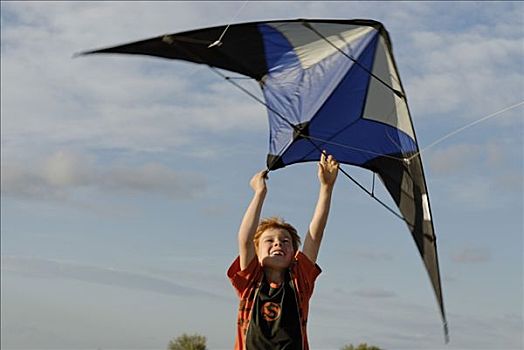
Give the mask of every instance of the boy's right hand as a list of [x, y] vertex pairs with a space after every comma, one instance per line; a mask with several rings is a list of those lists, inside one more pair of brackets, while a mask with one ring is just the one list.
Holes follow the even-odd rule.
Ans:
[[266, 179], [267, 179], [268, 170], [263, 170], [254, 175], [250, 181], [250, 185], [254, 192], [257, 193], [264, 193], [264, 195], [267, 191]]

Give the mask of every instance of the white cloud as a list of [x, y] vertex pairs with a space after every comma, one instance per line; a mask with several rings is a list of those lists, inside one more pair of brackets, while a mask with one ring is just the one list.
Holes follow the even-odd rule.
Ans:
[[351, 252], [350, 256], [354, 256], [354, 257], [368, 261], [390, 261], [394, 259], [393, 255], [389, 253], [381, 251], [371, 250], [359, 249], [361, 250], [356, 250]]
[[496, 189], [492, 188], [492, 182], [487, 178], [474, 177], [472, 176], [463, 181], [450, 184], [447, 193], [449, 193], [449, 198], [454, 200], [454, 202], [460, 204], [464, 210], [474, 210], [485, 209], [489, 207], [499, 205], [492, 200], [493, 196], [491, 195]]
[[51, 155], [44, 163], [42, 171], [43, 180], [53, 187], [70, 187], [85, 186], [92, 182], [95, 175], [93, 172], [94, 162], [94, 158], [83, 154], [76, 154], [66, 151], [59, 151]]
[[450, 113], [454, 113], [456, 118], [471, 119], [481, 117], [488, 111], [494, 112], [510, 105], [524, 100], [524, 72], [521, 62], [524, 52], [521, 33], [520, 37], [508, 37], [489, 30], [489, 26], [481, 26], [468, 29], [462, 32], [450, 32], [442, 28], [438, 31], [416, 31], [407, 36], [411, 40], [412, 50], [417, 53], [406, 59], [407, 65], [417, 73], [410, 77], [406, 87], [412, 108], [418, 116]]
[[517, 172], [509, 172], [502, 170], [500, 174], [484, 174], [481, 169], [467, 173], [463, 172], [454, 176], [445, 177], [438, 183], [434, 182], [433, 189], [438, 187], [438, 191], [434, 190], [438, 195], [442, 203], [446, 202], [450, 206], [456, 206], [461, 208], [465, 212], [469, 212], [482, 211], [490, 209], [501, 209], [508, 206], [515, 208], [522, 207], [522, 190], [523, 186], [522, 175]]
[[84, 188], [94, 189], [102, 193], [115, 192], [131, 194], [152, 194], [166, 196], [171, 199], [182, 199], [193, 198], [203, 191], [206, 185], [205, 181], [200, 175], [181, 171], [175, 171], [160, 163], [150, 162], [139, 165], [133, 165], [122, 163], [115, 163], [108, 165], [101, 165], [92, 155], [64, 150], [60, 150], [40, 160], [22, 163], [9, 159], [4, 160], [2, 166], [2, 194], [10, 196], [37, 199], [65, 199], [72, 196], [75, 191]]
[[[174, 4], [157, 4], [167, 10], [153, 12], [165, 16], [164, 20], [148, 11], [149, 5], [128, 3], [92, 4], [14, 3], [1, 6], [8, 11], [3, 15], [2, 30], [2, 145], [20, 145], [30, 150], [34, 139], [41, 145], [72, 143], [85, 147], [105, 149], [116, 148], [144, 151], [163, 151], [191, 143], [193, 134], [208, 132], [222, 133], [231, 130], [249, 131], [258, 129], [265, 133], [265, 113], [263, 108], [241, 94], [204, 66], [145, 57], [108, 56], [91, 56], [72, 59], [70, 55], [81, 50], [138, 39], [163, 32], [158, 27], [161, 22], [172, 30], [190, 28], [192, 10], [206, 7], [195, 4], [185, 10], [179, 22], [173, 19], [171, 9], [178, 7]], [[140, 27], [135, 24], [137, 10], [143, 13]], [[117, 19], [111, 14], [120, 13]], [[221, 10], [227, 11], [225, 4]], [[108, 33], [105, 28], [113, 28]], [[106, 20], [112, 23], [103, 25]]]
[[[522, 202], [521, 198], [523, 186], [522, 150], [520, 148], [523, 141], [511, 137], [505, 138], [503, 134], [497, 138], [488, 138], [474, 142], [465, 142], [448, 145], [443, 144], [424, 153], [424, 158], [429, 166], [427, 174], [435, 181], [440, 183], [433, 185], [439, 187], [439, 193], [445, 198], [459, 204], [464, 208], [475, 209], [484, 209], [490, 207], [500, 207], [514, 203]], [[499, 195], [504, 192], [504, 196]]]
[[204, 180], [198, 174], [189, 174], [181, 172], [176, 172], [161, 164], [155, 163], [148, 163], [136, 168], [131, 168], [127, 165], [118, 165], [111, 168], [101, 177], [101, 188], [114, 188], [128, 192], [139, 192], [162, 194], [166, 194], [172, 198], [190, 198], [194, 196], [204, 188]]
[[[479, 144], [459, 144], [437, 149], [428, 155], [428, 162], [432, 172], [442, 175], [458, 174], [470, 171], [472, 167], [478, 167], [479, 163], [479, 159], [483, 164], [488, 160], [483, 157], [484, 153], [483, 152], [486, 147]], [[500, 160], [492, 159], [495, 161], [500, 162]]]
[[358, 289], [352, 292], [352, 295], [365, 298], [391, 298], [396, 296], [397, 295], [393, 292], [389, 291], [379, 288], [368, 288], [364, 289]]
[[184, 286], [162, 277], [139, 272], [119, 270], [114, 268], [109, 268], [85, 265], [72, 262], [43, 259], [19, 256], [2, 256], [2, 271], [14, 272], [34, 277], [71, 279], [100, 284], [155, 292], [160, 294], [200, 297], [207, 297], [225, 299], [221, 295], [212, 293], [207, 290]]
[[458, 263], [464, 264], [475, 263], [485, 263], [491, 261], [491, 254], [487, 248], [466, 248], [462, 250], [453, 254], [451, 258], [453, 262]]
[[448, 175], [457, 175], [467, 173], [475, 173], [474, 169], [482, 169], [486, 172], [494, 168], [496, 173], [500, 173], [500, 169], [509, 169], [516, 170], [520, 168], [515, 162], [513, 155], [508, 153], [508, 146], [502, 142], [497, 142], [497, 140], [485, 140], [485, 143], [457, 143], [449, 146], [441, 145], [425, 154], [426, 160], [434, 174], [441, 176]]

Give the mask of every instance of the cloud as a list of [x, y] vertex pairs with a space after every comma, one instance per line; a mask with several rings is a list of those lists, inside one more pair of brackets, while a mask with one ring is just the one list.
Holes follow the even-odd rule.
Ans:
[[[490, 24], [483, 24], [457, 31], [449, 31], [446, 27], [434, 28], [430, 31], [426, 30], [412, 31], [407, 37], [411, 51], [418, 53], [404, 58], [404, 65], [409, 67], [412, 74], [408, 76], [406, 87], [414, 115], [423, 116], [434, 116], [448, 113], [456, 118], [470, 120], [483, 116], [487, 112], [493, 112], [523, 100], [524, 72], [521, 60], [524, 53], [522, 38], [518, 36], [518, 30], [511, 36], [495, 30]], [[518, 113], [513, 113], [512, 124], [519, 123]]]
[[[352, 16], [364, 18], [369, 17], [381, 21], [389, 32], [402, 81], [406, 90], [411, 111], [414, 119], [427, 118], [434, 125], [445, 123], [452, 123], [457, 120], [474, 120], [520, 101], [524, 100], [524, 68], [522, 61], [524, 50], [522, 43], [522, 4], [514, 2], [500, 3], [479, 3], [456, 2], [452, 3], [426, 2], [409, 3], [405, 2], [387, 2], [377, 6], [373, 2], [348, 3]], [[496, 118], [496, 125], [519, 125], [522, 116], [521, 109], [504, 114], [504, 118]]]
[[162, 164], [155, 162], [150, 162], [138, 165], [133, 165], [122, 163], [113, 163], [108, 165], [100, 164], [94, 156], [84, 153], [65, 150], [60, 150], [40, 160], [22, 163], [8, 158], [2, 162], [1, 175], [2, 191], [4, 195], [22, 198], [41, 199], [67, 199], [76, 191], [83, 189], [94, 189], [102, 193], [115, 193], [135, 195], [140, 194], [150, 194], [166, 196], [171, 199], [184, 199], [193, 198], [201, 193], [206, 186], [205, 179], [198, 174], [175, 171]]
[[451, 313], [449, 322], [450, 324], [451, 340], [450, 344], [454, 344], [454, 349], [503, 349], [512, 350], [521, 349], [523, 344], [522, 333], [522, 316], [513, 318], [507, 316], [509, 315], [500, 314], [489, 316], [482, 314], [474, 315]]
[[364, 250], [360, 249], [362, 250], [357, 250], [352, 252], [350, 255], [355, 257], [361, 259], [369, 261], [391, 261], [394, 259], [393, 255], [385, 252], [366, 250]]
[[223, 204], [219, 205], [215, 205], [215, 206], [208, 205], [201, 209], [202, 213], [207, 217], [223, 217], [232, 209], [227, 206]]
[[443, 174], [460, 171], [461, 168], [464, 168], [467, 163], [465, 160], [466, 156], [469, 156], [472, 148], [478, 148], [476, 147], [470, 147], [470, 145], [461, 145], [461, 146], [439, 150], [434, 152], [431, 156], [428, 162], [433, 172]]
[[142, 290], [169, 295], [221, 298], [225, 297], [203, 290], [184, 286], [167, 279], [148, 274], [111, 268], [99, 267], [70, 262], [19, 256], [3, 256], [1, 265], [3, 271], [13, 272], [40, 278], [53, 278], [70, 279], [99, 284], [125, 288]]
[[485, 263], [491, 261], [491, 254], [489, 250], [485, 248], [467, 248], [455, 253], [451, 257], [452, 261], [456, 263], [462, 264], [466, 264]]
[[[441, 145], [424, 153], [424, 158], [429, 165], [427, 174], [439, 183], [440, 193], [445, 193], [445, 197], [467, 208], [475, 209], [502, 206], [517, 201], [521, 203], [521, 195], [524, 182], [522, 180], [522, 140], [518, 140], [516, 135], [509, 133], [497, 139], [476, 140], [472, 142], [465, 142], [449, 145]], [[506, 194], [501, 197], [500, 192]]]
[[460, 174], [466, 172], [471, 172], [472, 168], [498, 166], [504, 162], [505, 156], [501, 147], [494, 144], [487, 145], [462, 143], [449, 146], [444, 146], [433, 151], [427, 154], [428, 162], [432, 172], [438, 175], [443, 175]]
[[496, 209], [500, 210], [509, 206], [517, 208], [522, 206], [522, 190], [523, 186], [522, 175], [517, 171], [508, 171], [508, 169], [502, 169], [499, 174], [492, 174], [481, 169], [473, 169], [468, 173], [464, 172], [443, 178], [434, 182], [433, 188], [438, 186], [439, 190], [435, 193], [441, 198], [437, 201], [445, 200], [449, 205], [458, 206], [464, 211], [482, 211], [490, 209]]
[[364, 298], [392, 298], [397, 296], [394, 292], [389, 291], [379, 288], [361, 288], [363, 289], [358, 289], [353, 291], [352, 294], [353, 295]]
[[[319, 344], [326, 344], [332, 340], [327, 330], [340, 329], [344, 330], [339, 334], [357, 334], [362, 339], [367, 339], [368, 343], [376, 344], [388, 349], [441, 349], [443, 345], [443, 337], [441, 321], [432, 295], [428, 294], [426, 298], [417, 300], [412, 298], [406, 299], [401, 295], [390, 298], [364, 298], [352, 301], [344, 291], [337, 289], [328, 294], [319, 289], [312, 305], [312, 315], [323, 314], [322, 320], [316, 321], [314, 316], [311, 320], [315, 326], [321, 329], [326, 328], [326, 334], [317, 332], [313, 339]], [[512, 314], [508, 315], [504, 312], [493, 315], [482, 311], [480, 314], [455, 307], [449, 307], [453, 304], [451, 300], [448, 304], [447, 315], [450, 330], [451, 342], [445, 348], [460, 350], [477, 348], [482, 349], [519, 349], [522, 344], [522, 316], [518, 314]], [[343, 342], [333, 344], [330, 348], [335, 348]], [[349, 342], [347, 337], [342, 337], [340, 341]]]
[[[180, 6], [176, 4], [158, 4], [152, 12], [149, 4], [118, 3], [110, 4], [66, 4], [38, 3], [30, 4], [1, 4], [6, 13], [2, 13], [2, 144], [22, 145], [28, 148], [42, 145], [72, 143], [86, 147], [102, 149], [117, 148], [144, 151], [165, 151], [181, 146], [206, 147], [193, 142], [195, 134], [208, 132], [225, 133], [232, 130], [245, 132], [257, 129], [266, 133], [264, 108], [258, 105], [216, 76], [206, 66], [145, 57], [102, 55], [71, 59], [72, 54], [81, 50], [138, 39], [171, 30], [191, 28], [201, 21], [200, 10], [210, 11], [200, 4], [184, 5], [184, 11], [172, 11]], [[215, 9], [217, 14], [231, 9], [224, 5]], [[136, 26], [136, 13], [142, 13], [140, 26]], [[33, 145], [27, 140], [35, 140], [39, 145]], [[114, 13], [118, 13], [116, 24]]]
[[492, 180], [487, 177], [482, 177], [471, 175], [465, 181], [455, 182], [448, 184], [448, 188], [442, 189], [448, 194], [448, 198], [453, 200], [457, 204], [461, 204], [464, 210], [466, 209], [475, 210], [491, 208], [501, 204], [497, 201], [505, 200], [493, 196], [492, 194], [497, 192], [495, 188], [492, 187]]

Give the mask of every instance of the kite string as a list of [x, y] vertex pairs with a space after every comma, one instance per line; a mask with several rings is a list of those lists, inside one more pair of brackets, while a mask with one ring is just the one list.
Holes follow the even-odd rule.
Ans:
[[504, 108], [496, 112], [490, 114], [474, 121], [459, 128], [443, 136], [422, 149], [418, 152], [411, 156], [408, 160], [410, 160], [416, 157], [422, 153], [454, 135], [463, 131], [468, 128], [501, 114], [505, 112], [520, 106], [524, 104], [524, 101], [520, 101], [520, 102]]
[[216, 41], [209, 45], [208, 48], [210, 48], [218, 45], [219, 47], [222, 43], [222, 39], [227, 31], [231, 25], [233, 21], [235, 21], [243, 9], [246, 5], [249, 0], [245, 0], [241, 7], [238, 9], [236, 13], [231, 19], [227, 25], [224, 30]]
[[389, 211], [394, 215], [407, 224], [410, 229], [413, 227], [403, 216], [399, 214], [391, 207], [383, 201], [375, 196], [373, 192], [370, 191], [362, 185], [350, 175], [341, 167], [339, 165], [339, 171], [341, 172], [349, 179], [354, 183], [363, 191]]
[[303, 138], [318, 141], [323, 143], [332, 145], [351, 150], [353, 150], [378, 156], [379, 156], [396, 160], [402, 161], [404, 159], [402, 158], [401, 158], [385, 154], [370, 150], [357, 147], [355, 147], [324, 139], [311, 136], [312, 135], [305, 135], [301, 134], [300, 136]]

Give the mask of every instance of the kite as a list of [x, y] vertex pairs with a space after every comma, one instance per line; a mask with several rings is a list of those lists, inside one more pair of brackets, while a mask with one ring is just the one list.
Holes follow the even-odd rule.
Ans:
[[[165, 35], [113, 47], [85, 52], [81, 54], [109, 53], [147, 55], [206, 64], [218, 74], [267, 107], [270, 133], [267, 161], [268, 170], [275, 170], [297, 163], [318, 160], [323, 149], [331, 154], [341, 163], [368, 169], [379, 177], [398, 208], [398, 213], [357, 182], [344, 169], [339, 170], [381, 204], [403, 220], [408, 226], [428, 273], [440, 310], [447, 343], [448, 331], [441, 286], [436, 240], [421, 157], [406, 97], [394, 58], [389, 34], [380, 22], [364, 19], [345, 20], [298, 19], [232, 24]], [[257, 81], [263, 93], [263, 99], [252, 94], [220, 70], [237, 73]]]

